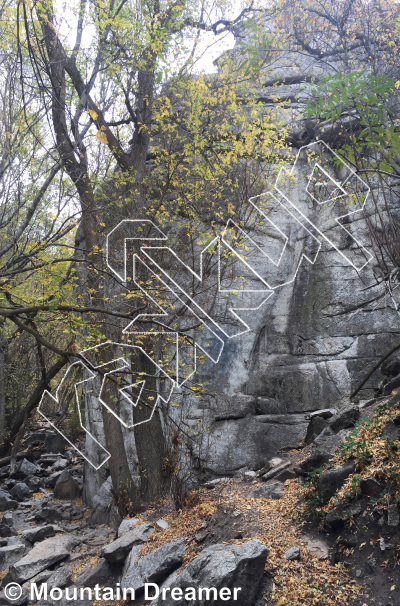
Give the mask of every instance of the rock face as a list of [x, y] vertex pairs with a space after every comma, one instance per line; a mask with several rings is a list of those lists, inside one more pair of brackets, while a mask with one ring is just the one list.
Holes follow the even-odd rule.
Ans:
[[[174, 588], [178, 588], [184, 591], [188, 588], [214, 588], [218, 591], [222, 588], [228, 588], [232, 593], [234, 589], [242, 588], [237, 594], [237, 601], [232, 603], [239, 603], [243, 606], [253, 606], [264, 570], [268, 550], [264, 544], [257, 540], [253, 540], [241, 545], [233, 545], [217, 544], [204, 549], [178, 576], [166, 581], [165, 586], [170, 588], [165, 600], [156, 599], [153, 606], [174, 606], [178, 602], [170, 596]], [[188, 599], [185, 603], [192, 603], [201, 606], [221, 605], [229, 602], [229, 598], [218, 599], [205, 595], [198, 599]]]
[[[206, 470], [218, 476], [231, 475], [244, 466], [251, 470], [259, 468], [274, 454], [284, 448], [298, 445], [298, 434], [305, 435], [306, 414], [322, 408], [339, 410], [331, 422], [332, 431], [338, 432], [355, 424], [359, 414], [358, 407], [349, 407], [349, 396], [373, 362], [399, 341], [400, 325], [396, 311], [390, 308], [383, 314], [378, 310], [371, 310], [368, 315], [346, 312], [364, 303], [369, 298], [356, 271], [333, 247], [323, 246], [315, 256], [313, 265], [303, 259], [294, 281], [288, 283], [304, 251], [316, 251], [316, 241], [306, 235], [303, 228], [294, 220], [290, 230], [290, 251], [286, 252], [279, 267], [283, 284], [265, 303], [247, 317], [251, 330], [227, 343], [217, 367], [208, 362], [202, 367], [202, 381], [208, 392], [222, 394], [217, 396], [205, 396], [200, 399], [185, 397], [182, 409], [185, 423], [196, 433], [200, 425], [208, 427], [207, 440], [193, 438], [194, 447], [190, 449], [201, 459]], [[340, 211], [334, 205], [326, 212], [316, 203], [311, 202], [307, 193], [306, 160], [301, 157], [287, 195], [318, 229], [323, 229], [329, 215]], [[279, 279], [262, 254], [252, 252], [252, 263], [261, 275]], [[282, 250], [266, 230], [258, 244], [264, 252], [276, 252], [277, 258]], [[313, 419], [307, 443], [328, 424], [328, 419], [318, 417]], [[358, 220], [350, 226], [350, 233], [364, 242], [369, 233]], [[351, 254], [351, 240], [344, 232], [338, 249], [345, 255]], [[374, 378], [368, 382], [360, 394], [362, 398], [373, 397]], [[335, 179], [341, 180], [340, 170], [330, 165], [329, 172]], [[367, 283], [374, 278], [367, 267], [364, 276]]]
[[[306, 413], [324, 408], [343, 408], [366, 370], [391, 347], [399, 342], [400, 327], [396, 310], [389, 308], [385, 311], [365, 305], [377, 294], [378, 288], [365, 288], [365, 284], [374, 282], [370, 265], [363, 269], [362, 279], [352, 261], [356, 239], [369, 247], [369, 230], [361, 217], [347, 222], [334, 240], [328, 238], [327, 232], [335, 231], [332, 224], [351, 200], [352, 190], [343, 188], [344, 197], [327, 204], [309, 190], [310, 168], [307, 164], [307, 154], [303, 150], [296, 161], [297, 148], [288, 151], [288, 170], [294, 169], [289, 180], [284, 173], [277, 185], [297, 211], [296, 217], [278, 207], [270, 206], [270, 216], [285, 236], [280, 238], [272, 226], [264, 222], [261, 226], [256, 248], [251, 249], [251, 266], [275, 291], [262, 305], [256, 296], [249, 296], [243, 306], [253, 310], [243, 316], [251, 329], [226, 342], [217, 366], [207, 359], [201, 369], [201, 382], [207, 395], [197, 399], [191, 395], [181, 395], [182, 405], [168, 411], [181, 426], [185, 426], [191, 436], [190, 447], [183, 455], [209, 475], [232, 475], [241, 468], [258, 469], [273, 455], [285, 447], [296, 447], [308, 423]], [[302, 100], [290, 113], [289, 121], [295, 122], [307, 97], [302, 91], [302, 78], [327, 73], [323, 60], [308, 58], [294, 52], [276, 63], [276, 76], [294, 77], [293, 83], [280, 85], [279, 91], [283, 96]], [[86, 393], [85, 425], [103, 445], [104, 441], [100, 411], [94, 397]], [[326, 161], [324, 168], [334, 181], [347, 185], [348, 172], [325, 151], [321, 154]], [[87, 495], [95, 495], [105, 479], [89, 468], [87, 475]], [[106, 515], [112, 511], [111, 500], [103, 510], [104, 499], [97, 502], [94, 522], [106, 522]], [[133, 436], [128, 431], [126, 439], [127, 458], [136, 464]], [[260, 278], [247, 272], [245, 288], [249, 291], [260, 284]], [[360, 396], [366, 398], [373, 396], [373, 379], [367, 383]], [[335, 431], [350, 426], [338, 417], [334, 422]], [[229, 300], [219, 314], [229, 316]], [[207, 427], [207, 440], [199, 431], [199, 427]], [[275, 96], [273, 88], [262, 91], [266, 95]], [[315, 419], [314, 424], [319, 431], [324, 423]], [[364, 304], [369, 313], [356, 313]], [[269, 76], [274, 79], [273, 69]]]
[[50, 566], [66, 558], [70, 553], [71, 549], [79, 543], [79, 540], [73, 535], [68, 534], [60, 536], [49, 538], [35, 545], [31, 551], [24, 557], [11, 566], [9, 572], [9, 576], [12, 581], [19, 583], [26, 581]]

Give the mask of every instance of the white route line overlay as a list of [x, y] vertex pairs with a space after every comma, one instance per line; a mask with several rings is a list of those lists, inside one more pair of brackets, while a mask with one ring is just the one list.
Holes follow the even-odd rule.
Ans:
[[[129, 330], [141, 317], [163, 317], [169, 315], [135, 279], [135, 269], [137, 260], [144, 264], [147, 270], [194, 316], [204, 325], [204, 317], [208, 322], [205, 327], [220, 344], [218, 355], [214, 357], [195, 341], [194, 346], [194, 369], [181, 383], [179, 379], [179, 331], [171, 331], [170, 335], [176, 338], [176, 379], [164, 371], [141, 347], [108, 341], [79, 352], [85, 359], [85, 353], [106, 345], [113, 345], [140, 349], [171, 382], [172, 386], [166, 398], [158, 396], [148, 419], [139, 423], [129, 425], [110, 408], [100, 396], [100, 403], [115, 416], [125, 427], [130, 429], [151, 419], [160, 400], [167, 404], [171, 397], [174, 387], [181, 387], [197, 370], [197, 350], [200, 349], [215, 365], [219, 362], [225, 343], [208, 324], [214, 325], [228, 340], [251, 331], [250, 326], [235, 312], [246, 311], [256, 311], [272, 296], [277, 289], [294, 282], [304, 257], [311, 265], [314, 265], [322, 245], [322, 240], [326, 242], [358, 272], [372, 260], [373, 255], [339, 222], [363, 210], [371, 189], [343, 159], [338, 156], [325, 142], [319, 141], [300, 148], [290, 171], [283, 167], [279, 170], [274, 186], [276, 192], [284, 202], [270, 192], [249, 199], [250, 205], [281, 235], [285, 242], [277, 262], [269, 255], [241, 228], [232, 219], [228, 220], [221, 236], [214, 238], [200, 253], [200, 270], [197, 274], [168, 246], [141, 246], [140, 251], [161, 273], [180, 292], [181, 296], [135, 254], [133, 256], [133, 281], [161, 312], [159, 313], [138, 314], [122, 331], [127, 334], [154, 336], [166, 333], [158, 332], [138, 332]], [[244, 328], [238, 334], [230, 335], [206, 312], [200, 306], [151, 256], [151, 251], [161, 250], [169, 252], [199, 282], [203, 282], [203, 257], [210, 247], [216, 246], [218, 253], [218, 292], [234, 294], [238, 291], [221, 288], [221, 243], [229, 249], [255, 276], [266, 288], [261, 290], [241, 289], [240, 293], [265, 293], [265, 299], [256, 307], [227, 308]], [[366, 261], [360, 266], [355, 265], [298, 207], [294, 202], [287, 197], [278, 185], [279, 181], [285, 174], [289, 177], [295, 174], [296, 166], [303, 151], [322, 146], [339, 161], [349, 172], [343, 183], [336, 182], [316, 160], [306, 188], [307, 193], [319, 204], [331, 202], [346, 195], [345, 185], [353, 176], [363, 185], [365, 193], [361, 207], [335, 218], [335, 222], [351, 237], [357, 246], [364, 254]], [[288, 243], [288, 238], [282, 231], [257, 205], [255, 200], [269, 194], [304, 230], [318, 242], [318, 247], [312, 258], [303, 252], [292, 277], [286, 282], [273, 287], [234, 249], [227, 239], [227, 232], [232, 226], [251, 240], [252, 245], [266, 256], [275, 267], [279, 267]], [[106, 262], [109, 269], [122, 282], [127, 283], [127, 241], [132, 240], [150, 240], [167, 241], [167, 236], [150, 220], [127, 220], [122, 221], [107, 234], [106, 241]], [[70, 445], [80, 453], [89, 464], [97, 470], [107, 462], [111, 455], [84, 426], [79, 405], [78, 406], [80, 425], [87, 435], [92, 438], [106, 457], [99, 466], [95, 464], [68, 439], [40, 409], [44, 398], [49, 396], [54, 402], [58, 404], [59, 391], [71, 369], [81, 363], [92, 376], [75, 384], [75, 397], [79, 400], [77, 390], [78, 386], [94, 378], [96, 374], [81, 362], [73, 362], [67, 370], [53, 397], [46, 389], [38, 407], [38, 412]], [[123, 238], [123, 257], [124, 261], [122, 274], [110, 263], [110, 237], [122, 227], [135, 226], [139, 224], [151, 226], [158, 235], [147, 237], [131, 235]], [[335, 188], [332, 197], [320, 202], [308, 189], [316, 167], [320, 170]], [[121, 367], [103, 376], [101, 395], [107, 376], [116, 370], [130, 369], [128, 361], [121, 356], [96, 368], [117, 362], [124, 363]], [[138, 396], [135, 402], [125, 392], [131, 385], [118, 389], [119, 394], [130, 402], [133, 407], [137, 406], [144, 387], [144, 380]], [[180, 298], [185, 296], [201, 314], [202, 318]], [[315, 236], [310, 229], [315, 230], [319, 237]]]

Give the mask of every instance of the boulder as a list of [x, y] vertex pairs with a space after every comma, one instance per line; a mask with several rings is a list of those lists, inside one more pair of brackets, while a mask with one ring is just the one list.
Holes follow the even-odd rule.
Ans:
[[18, 504], [17, 500], [12, 499], [11, 495], [6, 491], [2, 489], [0, 489], [0, 512], [3, 512], [11, 510], [16, 508]]
[[348, 406], [337, 413], [330, 421], [330, 425], [334, 432], [337, 433], [343, 429], [351, 427], [356, 423], [360, 416], [360, 411], [358, 406]]
[[29, 477], [25, 477], [25, 483], [29, 488], [32, 492], [38, 492], [40, 488], [43, 484], [44, 483], [44, 479], [38, 477], [33, 476]]
[[143, 524], [138, 526], [124, 534], [111, 543], [103, 547], [101, 554], [106, 560], [112, 563], [121, 563], [125, 561], [133, 546], [146, 542], [154, 530], [153, 526], [149, 524]]
[[202, 530], [201, 530], [196, 534], [194, 538], [197, 544], [200, 544], [205, 541], [205, 540], [209, 535], [209, 534], [208, 530], [204, 529]]
[[29, 477], [33, 475], [37, 475], [41, 470], [40, 466], [35, 464], [24, 458], [18, 463], [14, 472], [12, 475], [14, 477], [18, 477], [23, 479]]
[[106, 524], [114, 528], [117, 528], [121, 522], [121, 518], [118, 512], [118, 510], [114, 503], [112, 491], [112, 481], [110, 476], [101, 486], [97, 493], [94, 496], [92, 500], [92, 513], [90, 519], [90, 524], [97, 525]]
[[68, 467], [69, 463], [67, 459], [65, 458], [59, 457], [51, 466], [50, 470], [53, 471], [62, 471], [66, 469]]
[[26, 552], [27, 549], [26, 546], [21, 543], [18, 543], [9, 545], [0, 547], [0, 571], [6, 570], [13, 564], [22, 558]]
[[12, 526], [13, 526], [14, 521], [14, 517], [12, 512], [7, 512], [0, 514], [1, 520], [1, 522], [11, 527]]
[[62, 512], [58, 506], [52, 505], [44, 505], [40, 510], [36, 512], [35, 517], [36, 521], [41, 521], [53, 523], [59, 521], [61, 521], [62, 517]]
[[344, 526], [346, 521], [356, 516], [361, 514], [367, 506], [367, 500], [361, 499], [352, 503], [340, 505], [329, 511], [325, 519], [325, 523], [332, 531], [337, 532], [341, 530]]
[[36, 544], [28, 554], [10, 567], [9, 576], [12, 581], [20, 583], [26, 581], [47, 568], [58, 562], [63, 560], [70, 555], [71, 550], [79, 543], [79, 539], [70, 533], [65, 535], [52, 537]]
[[58, 479], [61, 475], [64, 472], [60, 471], [58, 471], [53, 473], [45, 479], [45, 486], [50, 488], [54, 488]]
[[36, 583], [39, 585], [45, 582], [50, 578], [53, 573], [53, 571], [49, 570], [44, 570], [31, 579], [30, 579], [29, 583]]
[[292, 479], [296, 479], [297, 475], [295, 471], [292, 467], [287, 467], [281, 471], [275, 476], [275, 480], [276, 480], [283, 483], [287, 480]]
[[327, 463], [332, 459], [338, 448], [341, 442], [347, 435], [347, 431], [343, 430], [335, 435], [329, 426], [313, 441], [312, 451], [311, 455], [306, 459], [300, 463], [300, 467], [304, 472], [308, 473], [318, 468]]
[[342, 465], [338, 465], [320, 475], [318, 489], [319, 495], [323, 502], [323, 503], [327, 503], [334, 494], [338, 490], [342, 487], [345, 481], [356, 469], [355, 462], [351, 459]]
[[45, 438], [45, 448], [48, 453], [64, 453], [66, 448], [67, 444], [66, 440], [58, 433], [52, 433]]
[[[0, 592], [0, 606], [23, 606], [28, 604], [30, 596], [28, 587], [21, 587], [21, 595], [17, 598], [10, 597], [6, 597], [4, 590]], [[15, 591], [19, 591], [17, 587]]]
[[400, 425], [394, 421], [390, 421], [392, 422], [387, 423], [384, 428], [383, 431], [383, 436], [391, 440], [395, 441], [400, 440]]
[[73, 500], [79, 497], [80, 493], [80, 489], [77, 483], [72, 477], [67, 470], [63, 470], [56, 482], [54, 490], [54, 498], [64, 500]]
[[362, 493], [369, 497], [378, 498], [381, 494], [385, 487], [385, 486], [378, 481], [373, 477], [367, 477], [361, 479], [360, 484], [360, 488]]
[[284, 447], [298, 447], [307, 427], [304, 414], [264, 414], [260, 415], [249, 415], [244, 418], [218, 421], [211, 422], [206, 447], [205, 443], [200, 446], [199, 457], [207, 461], [205, 466], [208, 471], [215, 476], [234, 475], [240, 468], [257, 469], [262, 467], [264, 463]]
[[388, 382], [384, 385], [384, 387], [382, 391], [382, 396], [390, 395], [393, 390], [397, 389], [400, 385], [400, 374], [398, 374]]
[[156, 522], [156, 526], [162, 530], [163, 530], [167, 529], [169, 525], [168, 522], [162, 519], [161, 519]]
[[320, 535], [316, 536], [313, 534], [307, 534], [302, 535], [302, 539], [306, 542], [306, 550], [316, 556], [320, 560], [324, 560], [328, 559], [330, 545], [324, 537]]
[[14, 528], [11, 527], [7, 524], [1, 521], [0, 526], [0, 537], [4, 538], [7, 537], [15, 536], [17, 533]]
[[263, 485], [258, 487], [249, 493], [248, 497], [253, 498], [276, 499], [281, 499], [283, 492], [283, 484], [280, 482], [271, 482], [273, 483]]
[[[164, 600], [162, 594], [153, 602], [154, 606], [176, 606], [177, 602], [176, 597], [180, 590], [180, 595], [186, 591], [193, 590], [184, 603], [199, 606], [219, 605], [225, 603], [236, 603], [245, 606], [250, 606], [255, 600], [264, 571], [268, 550], [264, 544], [258, 540], [251, 540], [242, 545], [224, 544], [216, 544], [205, 549], [177, 576], [173, 573], [162, 587], [166, 593]], [[220, 599], [214, 599], [215, 593], [226, 588], [220, 595]], [[200, 588], [206, 588], [201, 594], [194, 596], [192, 592], [198, 592]], [[237, 599], [233, 602], [235, 588]]]
[[13, 488], [17, 482], [17, 480], [9, 478], [3, 484], [2, 489], [7, 491], [9, 492], [11, 488]]
[[94, 587], [97, 583], [101, 586], [109, 586], [114, 587], [120, 581], [121, 577], [122, 568], [121, 564], [113, 564], [102, 558], [94, 567], [90, 566], [81, 572], [77, 578], [75, 584], [79, 587]]
[[400, 374], [400, 358], [390, 358], [384, 362], [383, 363], [380, 369], [382, 374], [389, 377], [394, 377], [399, 374]]
[[297, 546], [293, 546], [287, 550], [284, 555], [284, 558], [289, 561], [293, 561], [301, 559], [300, 558], [300, 548]]
[[31, 497], [32, 493], [29, 487], [28, 487], [26, 483], [20, 482], [15, 484], [13, 488], [10, 491], [11, 496], [15, 498], [18, 501], [22, 502]]
[[43, 525], [43, 526], [28, 528], [24, 530], [21, 535], [22, 538], [30, 542], [30, 543], [34, 543], [42, 541], [46, 539], [54, 536], [56, 532], [60, 530], [54, 525]]
[[36, 442], [44, 442], [46, 438], [51, 433], [50, 431], [41, 429], [43, 430], [39, 430], [31, 432], [28, 436], [26, 440], [27, 445], [28, 444], [33, 444]]
[[170, 542], [151, 552], [137, 561], [140, 551], [140, 546], [133, 548], [126, 561], [123, 572], [121, 583], [121, 587], [126, 588], [130, 587], [138, 591], [143, 590], [145, 582], [153, 582], [158, 584], [167, 578], [167, 576], [180, 566], [182, 563], [185, 552], [185, 548], [184, 539], [176, 541]]
[[72, 568], [66, 567], [67, 566], [62, 566], [56, 570], [51, 575], [47, 580], [47, 583], [50, 588], [57, 587], [63, 589], [71, 584], [71, 579], [73, 572]]
[[324, 419], [328, 419], [335, 415], [337, 413], [337, 409], [331, 408], [327, 408], [325, 409], [317, 410], [312, 412], [309, 416], [310, 420], [316, 417], [320, 417]]
[[327, 419], [320, 416], [312, 417], [307, 428], [305, 439], [305, 444], [308, 445], [312, 443], [317, 436], [321, 434], [324, 429], [330, 425]]
[[122, 521], [118, 528], [117, 536], [120, 537], [127, 532], [133, 529], [133, 528], [139, 524], [140, 520], [139, 518], [133, 518], [131, 519], [126, 519], [122, 520]]

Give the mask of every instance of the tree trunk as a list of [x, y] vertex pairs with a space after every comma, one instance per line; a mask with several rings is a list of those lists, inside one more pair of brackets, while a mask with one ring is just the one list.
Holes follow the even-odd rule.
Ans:
[[5, 369], [6, 352], [7, 346], [7, 342], [0, 333], [0, 444], [4, 442], [5, 438], [5, 427], [6, 405], [6, 399], [5, 376], [6, 376]]
[[[151, 420], [143, 423], [141, 421], [147, 418], [149, 413], [145, 406], [139, 403], [133, 410], [134, 423], [142, 423], [135, 426], [134, 431], [137, 455], [139, 464], [140, 482], [139, 493], [136, 499], [139, 508], [145, 508], [152, 502], [165, 495], [170, 487], [170, 474], [165, 464], [165, 436], [161, 417], [162, 411], [158, 405]], [[145, 388], [148, 393], [156, 394], [158, 391], [157, 378], [155, 374], [155, 365], [141, 352], [137, 357], [139, 366], [145, 373]]]
[[8, 436], [4, 437], [3, 441], [0, 445], [0, 456], [5, 456], [9, 451], [14, 441], [17, 437], [21, 427], [24, 423], [24, 422], [40, 403], [44, 390], [49, 389], [51, 380], [53, 379], [68, 362], [67, 358], [60, 358], [51, 368], [46, 374], [46, 378], [40, 381], [29, 399], [27, 404], [23, 409], [19, 410], [11, 428]]
[[[52, 93], [52, 117], [59, 155], [71, 180], [75, 185], [80, 199], [82, 215], [81, 222], [87, 260], [96, 271], [87, 271], [86, 294], [97, 306], [104, 307], [104, 293], [107, 288], [107, 273], [101, 251], [105, 244], [98, 227], [100, 216], [108, 214], [102, 199], [96, 200], [94, 187], [90, 180], [86, 150], [83, 142], [76, 138], [76, 147], [72, 144], [66, 118], [66, 73], [70, 79], [83, 104], [93, 112], [95, 125], [105, 136], [109, 148], [120, 168], [126, 174], [131, 185], [130, 195], [133, 202], [125, 207], [126, 216], [132, 213], [135, 218], [146, 217], [146, 199], [143, 185], [146, 171], [146, 157], [149, 149], [153, 107], [156, 63], [153, 51], [149, 49], [138, 73], [138, 85], [135, 108], [136, 120], [134, 133], [129, 153], [125, 152], [106, 122], [100, 108], [96, 106], [90, 96], [91, 83], [85, 83], [73, 56], [67, 56], [57, 32], [53, 11], [50, 4], [45, 18], [41, 17], [41, 24], [48, 57], [47, 70], [51, 81]], [[115, 497], [121, 516], [128, 514], [132, 506], [139, 507], [162, 495], [166, 484], [163, 471], [164, 449], [164, 435], [159, 411], [155, 412], [151, 421], [143, 424], [134, 429], [140, 470], [140, 488], [138, 496], [129, 467], [124, 440], [124, 431], [119, 421], [103, 407], [102, 412], [106, 446], [111, 455], [109, 465]], [[102, 398], [113, 408], [118, 388], [109, 381]], [[107, 340], [115, 342], [115, 326], [110, 328], [106, 319], [101, 329]], [[143, 355], [143, 371], [149, 368], [150, 361]], [[138, 421], [144, 411], [137, 409], [135, 413]], [[153, 367], [148, 374], [154, 373]], [[112, 361], [109, 357], [104, 362]], [[156, 377], [153, 381], [156, 388]]]

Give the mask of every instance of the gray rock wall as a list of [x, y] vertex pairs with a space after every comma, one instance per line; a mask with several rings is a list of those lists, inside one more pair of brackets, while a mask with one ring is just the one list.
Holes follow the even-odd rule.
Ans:
[[[218, 365], [208, 360], [199, 367], [195, 380], [203, 385], [203, 394], [196, 398], [183, 390], [176, 393], [164, 416], [173, 418], [172, 431], [179, 427], [185, 444], [182, 448], [181, 471], [194, 482], [203, 475], [220, 475], [233, 474], [244, 468], [257, 469], [280, 450], [297, 446], [305, 433], [307, 413], [322, 408], [343, 406], [368, 369], [400, 338], [399, 315], [382, 300], [376, 305], [373, 299], [380, 293], [373, 276], [373, 261], [359, 273], [347, 260], [358, 256], [353, 237], [368, 246], [370, 242], [366, 222], [360, 214], [347, 220], [347, 232], [338, 229], [334, 219], [347, 212], [342, 198], [325, 205], [311, 199], [307, 192], [310, 168], [304, 153], [292, 175], [280, 183], [281, 190], [314, 225], [308, 230], [298, 222], [299, 214], [284, 211], [277, 200], [260, 196], [256, 202], [265, 212], [264, 219], [250, 227], [249, 235], [258, 243], [249, 253], [252, 265], [274, 290], [269, 299], [258, 308], [242, 314], [251, 331], [236, 338], [227, 339]], [[299, 99], [282, 116], [287, 123], [298, 124], [298, 134], [291, 140], [295, 146], [308, 142], [308, 134], [298, 117], [307, 96], [301, 84], [280, 86], [280, 95]], [[334, 165], [334, 159], [321, 145], [318, 152], [328, 173], [337, 181], [347, 184], [348, 170]], [[281, 62], [287, 76], [304, 73], [301, 57], [292, 58], [288, 70], [284, 57]], [[93, 493], [104, 477], [89, 470], [87, 477], [89, 493]], [[371, 397], [378, 378], [372, 377], [360, 394], [362, 399]], [[326, 71], [323, 65], [310, 61], [307, 66], [308, 74], [323, 75]], [[286, 150], [288, 171], [295, 161], [298, 149]], [[127, 445], [134, 461], [134, 440], [127, 433]], [[259, 287], [259, 279], [247, 277], [247, 288]], [[319, 236], [319, 230], [330, 236], [337, 249]], [[278, 62], [271, 79], [281, 76]], [[366, 205], [366, 214], [373, 214], [373, 204]], [[102, 431], [87, 419], [99, 437]], [[358, 188], [350, 184], [349, 193], [358, 192]], [[280, 235], [275, 226], [283, 231]]]
[[[376, 361], [400, 340], [400, 317], [382, 298], [376, 304], [374, 300], [380, 292], [373, 275], [374, 259], [358, 272], [344, 257], [351, 259], [357, 247], [351, 235], [370, 248], [367, 224], [361, 215], [354, 218], [336, 241], [338, 251], [324, 240], [317, 256], [315, 239], [294, 221], [290, 225], [288, 245], [280, 266], [276, 268], [256, 250], [252, 259], [259, 272], [275, 284], [288, 283], [276, 289], [268, 301], [258, 310], [250, 314], [251, 332], [226, 342], [220, 362], [216, 365], [207, 364], [200, 369], [199, 381], [204, 381], [205, 392], [213, 394], [197, 399], [183, 397], [181, 420], [191, 428], [200, 465], [210, 473], [220, 475], [232, 474], [242, 468], [257, 469], [279, 450], [297, 446], [305, 433], [307, 412], [328, 407], [339, 408], [347, 403], [350, 395]], [[291, 195], [302, 212], [307, 213], [321, 233], [330, 233], [333, 218], [343, 213], [341, 202], [330, 204], [329, 208], [311, 207], [307, 192], [307, 164], [305, 160], [299, 167]], [[269, 232], [261, 226], [258, 243], [261, 250], [268, 251], [273, 249]], [[362, 399], [372, 398], [378, 379], [375, 374], [359, 394]], [[301, 258], [303, 252], [310, 253], [313, 263]], [[334, 166], [329, 171], [335, 176]]]

